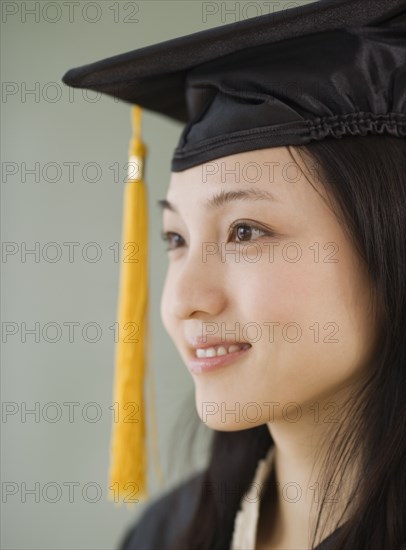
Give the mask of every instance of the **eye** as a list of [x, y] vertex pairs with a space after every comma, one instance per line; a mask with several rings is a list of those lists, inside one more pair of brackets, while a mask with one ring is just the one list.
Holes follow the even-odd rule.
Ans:
[[270, 236], [275, 235], [273, 231], [269, 229], [262, 228], [258, 226], [251, 223], [239, 221], [234, 223], [230, 228], [229, 239], [236, 240], [239, 242], [250, 242], [251, 240], [255, 240], [263, 236]]
[[161, 231], [161, 236], [163, 241], [168, 243], [168, 248], [165, 250], [170, 251], [180, 247], [184, 245], [185, 243], [184, 239], [178, 234], [177, 233], [168, 231], [168, 232]]

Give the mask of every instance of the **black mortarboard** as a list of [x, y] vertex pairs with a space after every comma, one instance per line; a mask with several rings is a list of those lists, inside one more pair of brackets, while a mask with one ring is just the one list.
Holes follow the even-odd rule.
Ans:
[[[226, 25], [152, 45], [70, 70], [62, 78], [70, 86], [95, 90], [159, 113], [185, 124], [172, 160], [172, 171], [179, 171], [221, 157], [246, 151], [285, 145], [299, 145], [329, 137], [360, 136], [371, 134], [387, 134], [401, 138], [406, 138], [406, 2], [402, 0], [321, 0], [307, 5]], [[142, 423], [115, 427], [123, 430], [114, 445], [116, 460], [112, 483], [117, 478], [121, 490], [126, 481], [136, 480], [145, 495], [144, 479], [145, 459], [141, 445], [145, 427]], [[146, 311], [147, 277], [140, 264], [126, 264], [123, 268], [121, 307], [123, 323], [143, 320]], [[129, 241], [146, 242], [145, 193], [137, 178], [127, 195], [124, 237]], [[139, 388], [142, 384], [142, 348], [131, 351], [127, 344], [125, 361], [119, 358], [117, 386], [130, 388], [129, 393], [115, 394], [123, 401], [132, 395], [141, 400]], [[131, 154], [141, 158], [143, 149], [139, 140], [134, 142]], [[129, 466], [123, 456], [132, 452], [137, 467]], [[146, 264], [146, 249], [142, 247], [142, 264]], [[137, 392], [131, 393], [131, 384], [139, 385]], [[139, 431], [134, 438], [130, 433], [131, 427]]]
[[362, 135], [369, 133], [387, 133], [400, 137], [406, 137], [406, 2], [402, 0], [324, 0], [306, 5], [222, 26], [149, 46], [71, 70], [62, 78], [68, 85], [99, 91], [163, 114], [186, 124], [173, 157], [172, 170], [179, 171], [212, 159], [248, 150], [283, 145], [298, 145], [329, 136]]

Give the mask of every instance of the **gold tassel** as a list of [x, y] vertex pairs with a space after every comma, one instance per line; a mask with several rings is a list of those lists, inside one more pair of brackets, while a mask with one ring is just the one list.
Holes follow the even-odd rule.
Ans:
[[129, 169], [124, 200], [122, 261], [120, 277], [120, 292], [118, 310], [118, 339], [116, 349], [116, 363], [112, 444], [112, 460], [110, 470], [110, 497], [116, 502], [134, 503], [148, 497], [147, 480], [146, 419], [144, 397], [144, 381], [146, 357], [149, 343], [148, 322], [148, 227], [147, 192], [143, 177], [146, 148], [141, 139], [141, 108], [137, 106], [132, 108], [133, 134], [129, 149]]

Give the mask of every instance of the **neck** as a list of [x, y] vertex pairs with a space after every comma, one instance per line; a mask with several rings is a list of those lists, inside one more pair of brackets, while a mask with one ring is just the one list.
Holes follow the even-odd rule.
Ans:
[[318, 402], [317, 406], [309, 404], [300, 408], [301, 415], [295, 423], [290, 420], [295, 414], [281, 418], [267, 424], [275, 445], [274, 464], [275, 488], [271, 504], [267, 504], [267, 519], [263, 524], [260, 536], [268, 540], [268, 548], [308, 548], [311, 528], [314, 524], [321, 499], [325, 497], [329, 520], [321, 534], [323, 540], [333, 531], [344, 510], [355, 477], [355, 468], [336, 479], [340, 482], [326, 487], [321, 475], [325, 472], [325, 461], [332, 439], [332, 435], [341, 421], [341, 407], [346, 395], [343, 393]]

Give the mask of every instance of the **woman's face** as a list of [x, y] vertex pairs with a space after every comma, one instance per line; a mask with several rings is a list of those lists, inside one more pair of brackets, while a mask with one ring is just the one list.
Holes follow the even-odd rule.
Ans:
[[[164, 208], [163, 231], [168, 232], [169, 264], [161, 304], [162, 321], [194, 379], [197, 411], [202, 420], [212, 428], [225, 431], [249, 428], [284, 417], [292, 419], [334, 399], [339, 392], [355, 382], [370, 361], [376, 336], [371, 307], [369, 282], [364, 267], [335, 215], [322, 186], [315, 174], [306, 179], [304, 165], [295, 163], [285, 146], [229, 156], [172, 175], [166, 199], [174, 209]], [[226, 351], [234, 343], [249, 343], [252, 347], [215, 359], [196, 359], [196, 348], [218, 347], [222, 342]], [[210, 368], [200, 369], [203, 360]]]

